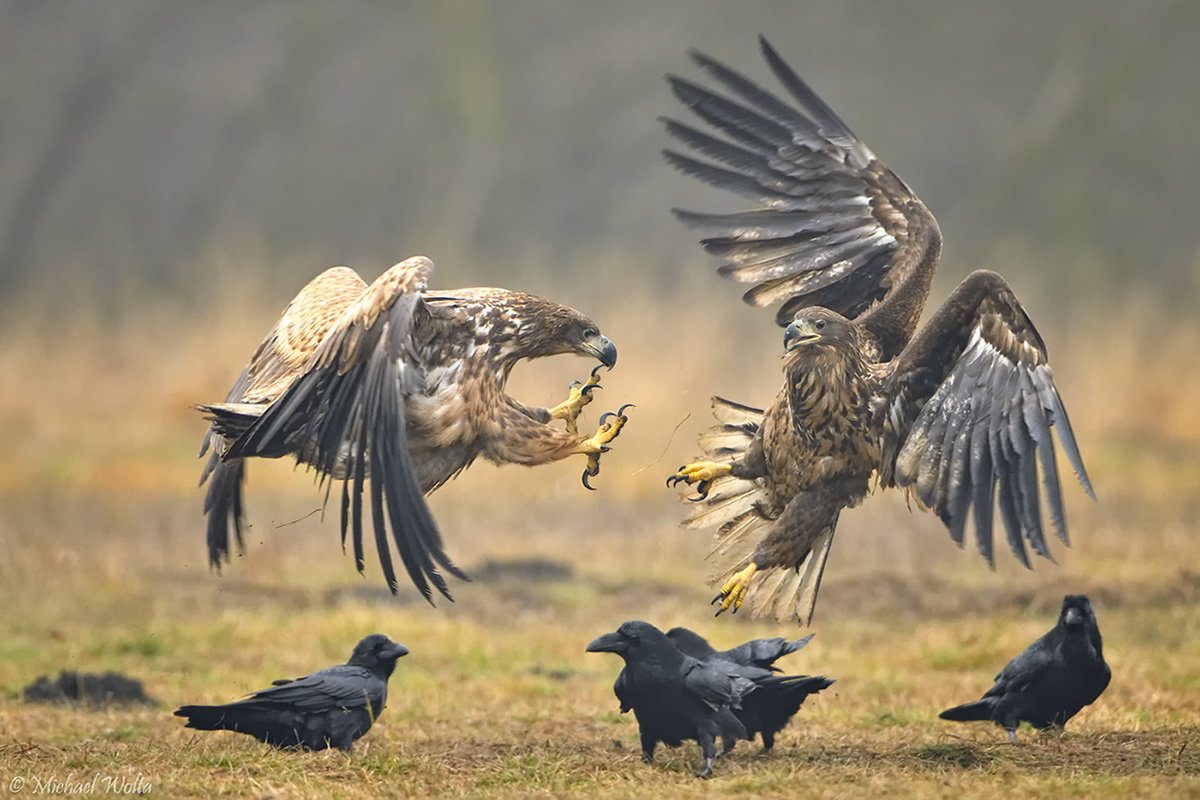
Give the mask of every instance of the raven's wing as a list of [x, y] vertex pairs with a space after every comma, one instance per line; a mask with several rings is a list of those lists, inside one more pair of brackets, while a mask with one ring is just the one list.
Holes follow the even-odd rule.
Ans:
[[1019, 692], [1026, 689], [1043, 674], [1057, 665], [1057, 657], [1053, 643], [1048, 640], [1052, 634], [1047, 634], [1034, 642], [1028, 648], [1008, 662], [995, 679], [994, 686], [985, 693], [984, 697], [998, 697], [1011, 692]]
[[755, 207], [738, 213], [706, 214], [675, 210], [685, 224], [710, 234], [702, 243], [706, 250], [727, 260], [720, 274], [753, 286], [743, 298], [757, 307], [783, 302], [775, 318], [782, 327], [789, 324], [798, 308], [820, 304], [859, 321], [877, 337], [883, 361], [891, 358], [910, 338], [921, 313], [941, 249], [941, 236], [935, 218], [904, 182], [874, 155], [788, 65], [761, 36], [762, 52], [777, 79], [792, 97], [789, 103], [704, 54], [693, 52], [692, 58], [730, 93], [723, 96], [679, 77], [667, 76], [673, 91], [686, 106], [726, 138], [721, 138], [673, 120], [664, 120], [669, 133], [704, 160], [667, 149], [667, 161], [685, 173], [750, 200]]
[[632, 697], [627, 682], [626, 668], [623, 668], [614, 682], [614, 692], [619, 702], [621, 713], [626, 713], [633, 708], [633, 704]]
[[720, 652], [718, 656], [738, 664], [777, 671], [773, 665], [775, 661], [784, 656], [801, 649], [814, 637], [812, 633], [800, 639], [789, 641], [781, 637], [755, 639], [733, 648]]
[[963, 281], [898, 358], [881, 394], [878, 420], [882, 428], [881, 485], [908, 487], [948, 525], [953, 539], [961, 545], [972, 504], [978, 548], [992, 562], [993, 505], [998, 503], [1011, 550], [1028, 567], [1024, 538], [1043, 557], [1052, 558], [1043, 535], [1038, 479], [1039, 462], [1053, 526], [1064, 543], [1069, 543], [1051, 429], [1055, 427], [1064, 452], [1088, 495], [1094, 496], [1048, 363], [1045, 345], [1007, 283], [996, 273], [976, 270]]
[[387, 685], [367, 668], [348, 665], [339, 665], [316, 672], [299, 679], [276, 683], [271, 687], [251, 695], [238, 703], [250, 705], [261, 702], [267, 702], [305, 712], [327, 710], [333, 708], [355, 708], [381, 702]]
[[740, 699], [756, 689], [754, 677], [768, 677], [772, 674], [767, 670], [759, 670], [719, 661], [704, 662], [685, 655], [681, 669], [685, 688], [715, 710], [727, 707], [740, 707]]
[[427, 258], [417, 256], [395, 265], [367, 288], [355, 302], [344, 309], [306, 361], [301, 371], [232, 445], [228, 457], [291, 453], [314, 467], [322, 479], [342, 477], [341, 524], [343, 543], [349, 530], [352, 534], [357, 568], [363, 569], [363, 492], [367, 483], [376, 544], [385, 577], [394, 594], [397, 584], [387, 537], [385, 508], [400, 555], [412, 581], [427, 599], [431, 599], [430, 582], [449, 600], [450, 594], [438, 566], [459, 577], [467, 578], [445, 555], [443, 543], [418, 481], [407, 444], [405, 397], [423, 386], [424, 377], [409, 347], [408, 334], [433, 265]]

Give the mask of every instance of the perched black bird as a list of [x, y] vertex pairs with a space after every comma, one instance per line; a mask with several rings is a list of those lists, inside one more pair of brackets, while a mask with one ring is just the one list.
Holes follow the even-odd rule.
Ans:
[[[834, 681], [821, 676], [774, 676], [756, 680], [757, 689], [742, 699], [741, 707], [733, 712], [743, 724], [751, 741], [758, 732], [762, 735], [764, 754], [773, 748], [775, 735], [787, 725], [810, 694], [814, 694], [830, 686]], [[779, 658], [802, 648], [812, 639], [812, 634], [794, 641], [788, 641], [781, 637], [752, 640], [729, 650], [717, 651], [702, 637], [689, 629], [677, 627], [667, 632], [667, 638], [683, 653], [703, 661], [717, 661], [779, 672], [773, 663]], [[731, 750], [735, 740], [726, 740], [722, 754]]]
[[756, 689], [754, 678], [771, 677], [770, 671], [723, 662], [704, 662], [680, 652], [659, 628], [641, 621], [630, 621], [622, 624], [616, 632], [602, 635], [588, 645], [587, 652], [612, 652], [621, 656], [626, 664], [613, 685], [622, 713], [633, 710], [639, 724], [643, 761], [651, 764], [658, 741], [677, 748], [686, 739], [698, 741], [705, 759], [704, 769], [696, 773], [697, 777], [709, 777], [717, 754], [715, 739], [721, 736], [727, 751], [738, 738], [749, 738], [745, 728], [733, 713], [733, 707], [740, 706], [742, 698]]
[[309, 750], [322, 750], [331, 746], [344, 751], [350, 750], [353, 743], [367, 732], [385, 707], [388, 681], [398, 659], [408, 653], [408, 649], [381, 634], [373, 634], [358, 642], [347, 664], [321, 670], [300, 679], [275, 681], [273, 686], [234, 703], [214, 706], [184, 706], [173, 713], [189, 719], [186, 727], [202, 730], [230, 730], [247, 734], [276, 747], [300, 746]]
[[1109, 684], [1111, 672], [1103, 657], [1101, 636], [1091, 603], [1085, 595], [1066, 595], [1064, 599], [1060, 616], [1056, 626], [1006, 665], [996, 677], [995, 684], [980, 700], [943, 711], [939, 718], [955, 721], [991, 720], [1006, 729], [1012, 742], [1016, 742], [1015, 731], [1021, 721], [1027, 721], [1036, 728], [1061, 727], [1084, 707], [1095, 701]]

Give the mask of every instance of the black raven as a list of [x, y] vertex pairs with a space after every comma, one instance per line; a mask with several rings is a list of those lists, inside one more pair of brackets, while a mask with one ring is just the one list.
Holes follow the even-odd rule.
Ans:
[[358, 642], [347, 664], [321, 670], [299, 679], [275, 681], [273, 686], [234, 703], [214, 706], [189, 705], [179, 708], [174, 715], [188, 718], [187, 727], [202, 730], [230, 730], [247, 734], [276, 747], [300, 747], [310, 750], [322, 750], [331, 746], [344, 751], [350, 750], [353, 743], [367, 732], [385, 707], [388, 681], [398, 659], [408, 653], [408, 649], [381, 634], [373, 634]]
[[[740, 709], [734, 709], [734, 713], [743, 724], [751, 740], [759, 732], [762, 736], [764, 753], [773, 749], [775, 734], [787, 725], [808, 696], [826, 688], [834, 682], [822, 676], [774, 676], [756, 680], [757, 690], [743, 698]], [[683, 653], [703, 661], [719, 661], [778, 672], [774, 660], [805, 647], [812, 635], [790, 642], [781, 637], [753, 640], [725, 651], [717, 651], [702, 637], [689, 629], [677, 627], [667, 632], [667, 638]], [[725, 740], [723, 754], [733, 747], [735, 740]]]
[[615, 652], [623, 658], [625, 665], [613, 687], [623, 712], [633, 710], [638, 721], [643, 760], [651, 764], [658, 741], [674, 747], [689, 739], [697, 741], [705, 759], [704, 769], [696, 773], [697, 777], [710, 777], [714, 759], [718, 756], [715, 741], [718, 736], [723, 740], [723, 752], [729, 752], [738, 738], [749, 738], [746, 728], [736, 715], [746, 697], [759, 689], [761, 682], [787, 680], [776, 676], [770, 670], [721, 660], [703, 661], [682, 653], [657, 627], [641, 621], [630, 621], [622, 624], [616, 632], [600, 636], [588, 645], [587, 652]]
[[941, 713], [940, 718], [955, 721], [991, 720], [1006, 729], [1012, 742], [1016, 742], [1015, 731], [1021, 721], [1027, 721], [1036, 728], [1061, 727], [1085, 706], [1095, 701], [1109, 684], [1111, 672], [1103, 657], [1101, 636], [1091, 603], [1085, 595], [1066, 595], [1056, 626], [1007, 664], [995, 679], [995, 684], [980, 700], [951, 708]]

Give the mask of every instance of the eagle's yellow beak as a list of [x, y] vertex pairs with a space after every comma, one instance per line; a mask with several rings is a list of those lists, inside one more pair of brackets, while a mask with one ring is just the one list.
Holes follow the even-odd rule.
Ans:
[[795, 320], [786, 328], [784, 338], [784, 347], [786, 353], [800, 346], [820, 339], [821, 335], [811, 320]]

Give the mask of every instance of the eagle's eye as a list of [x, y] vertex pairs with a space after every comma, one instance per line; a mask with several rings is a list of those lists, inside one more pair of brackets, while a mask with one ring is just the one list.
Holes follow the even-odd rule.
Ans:
[[592, 327], [589, 327], [584, 330], [582, 335], [584, 339], [588, 339], [593, 338], [599, 335], [598, 330]]
[[826, 326], [826, 320], [818, 320], [815, 324], [816, 330], [823, 330]]

